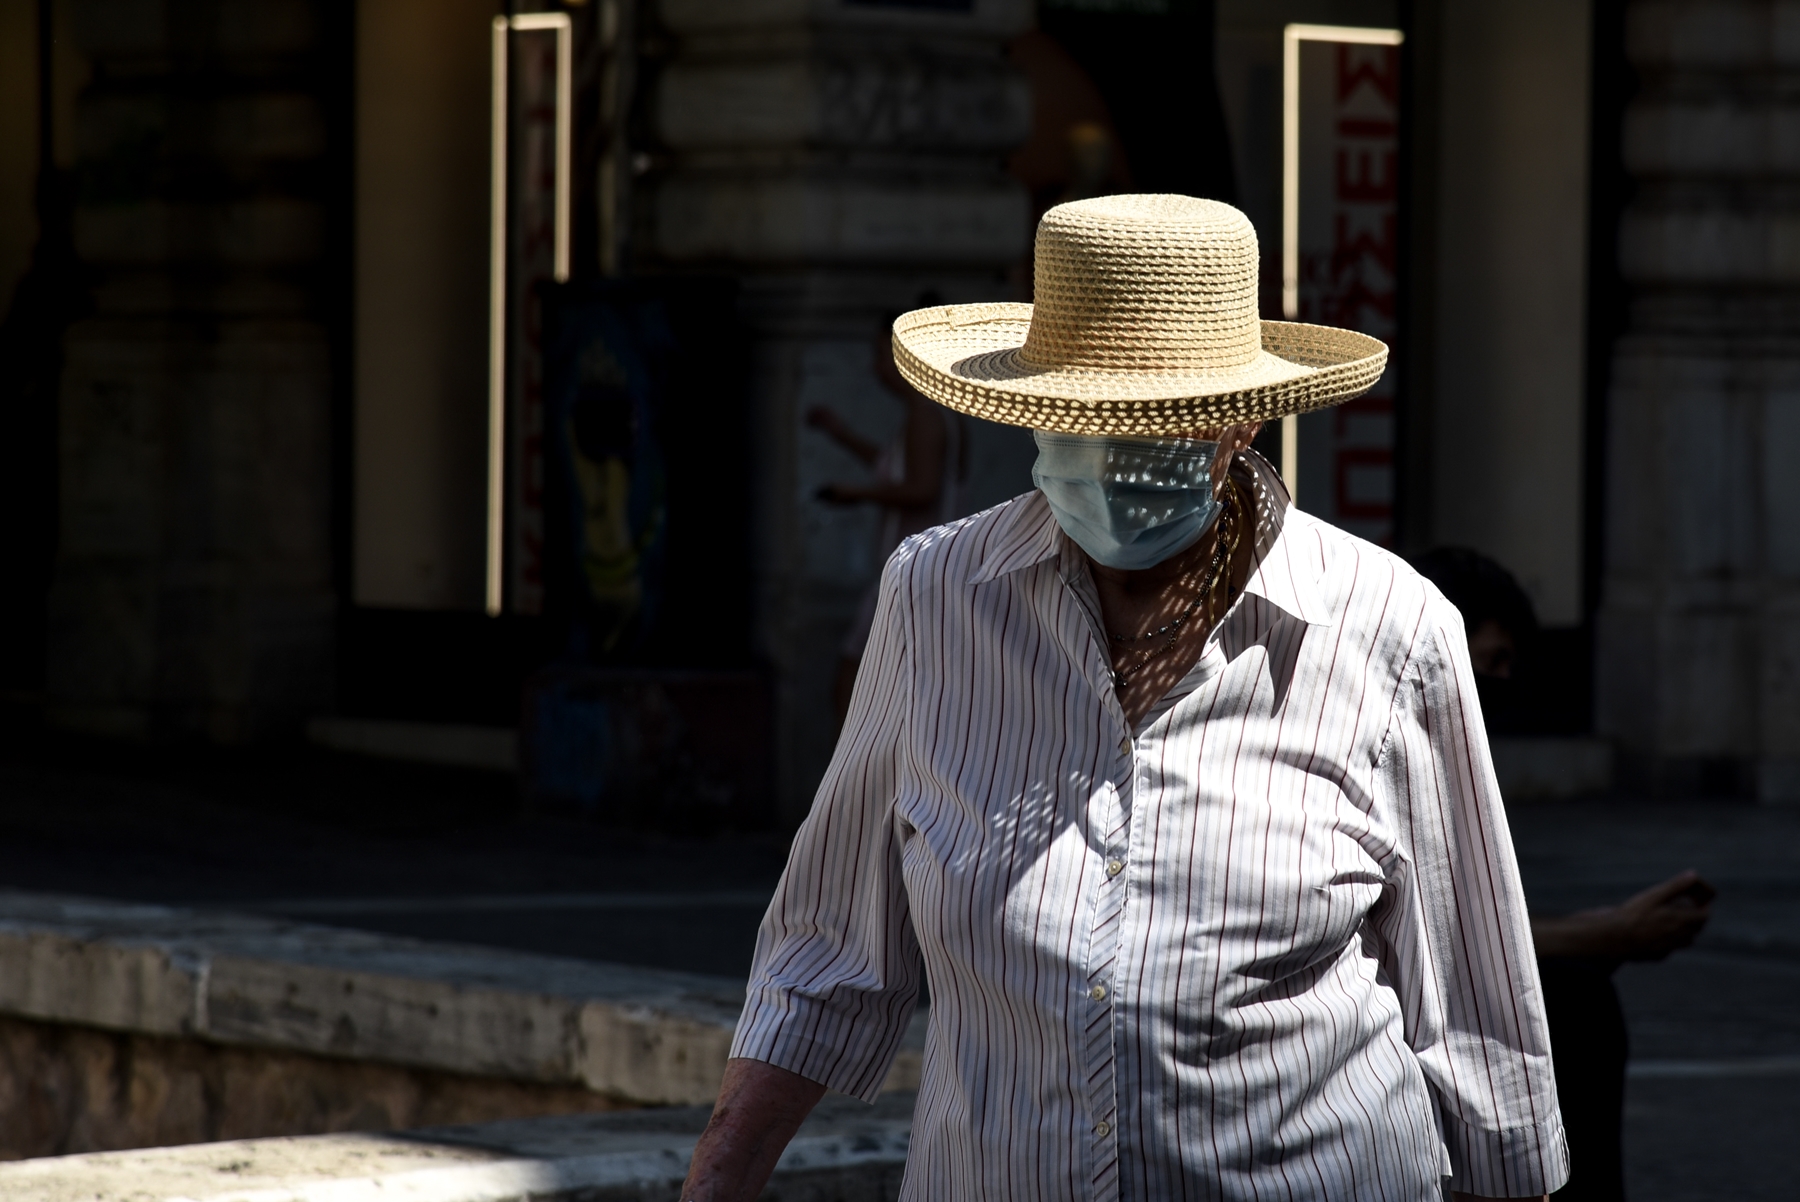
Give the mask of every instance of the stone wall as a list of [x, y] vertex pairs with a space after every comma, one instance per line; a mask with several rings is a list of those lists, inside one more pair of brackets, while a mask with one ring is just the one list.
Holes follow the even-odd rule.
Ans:
[[230, 4], [166, 4], [151, 0], [74, 0], [76, 27], [95, 74], [78, 107], [77, 254], [94, 279], [94, 315], [70, 330], [60, 407], [61, 532], [51, 603], [48, 678], [52, 718], [68, 726], [132, 737], [187, 735], [234, 742], [291, 724], [329, 697], [333, 601], [330, 538], [332, 361], [323, 313], [328, 305], [327, 42], [323, 8], [309, 0], [237, 0]]
[[1748, 794], [1775, 801], [1800, 798], [1800, 495], [1800, 236], [1800, 32], [1791, 5], [1766, 0], [1640, 0], [1629, 7], [1627, 49], [1642, 82], [1626, 121], [1624, 154], [1639, 189], [1619, 229], [1620, 265], [1633, 291], [1630, 331], [1617, 348], [1608, 412], [1606, 570], [1599, 628], [1598, 723], [1622, 747], [1622, 783], [1668, 792]]
[[[709, 1103], [716, 1097], [745, 990], [742, 980], [417, 940], [275, 919], [46, 895], [0, 892], [0, 1157], [34, 1156], [235, 1138], [397, 1128], [537, 1115]], [[926, 1018], [920, 1011], [909, 1029], [883, 1089], [913, 1091], [920, 1080]]]
[[[653, 122], [660, 153], [640, 196], [648, 226], [641, 265], [658, 270], [720, 270], [744, 280], [748, 318], [755, 332], [753, 456], [759, 650], [776, 670], [779, 792], [788, 818], [803, 814], [835, 740], [829, 695], [840, 639], [877, 571], [872, 513], [833, 511], [812, 498], [829, 478], [853, 478], [859, 468], [801, 422], [808, 405], [830, 403], [868, 434], [880, 437], [898, 425], [899, 405], [883, 399], [872, 374], [871, 345], [883, 313], [911, 308], [928, 288], [951, 302], [1013, 298], [1030, 233], [1028, 197], [1002, 169], [1003, 155], [1030, 132], [1030, 91], [1002, 57], [1005, 41], [1031, 24], [1030, 0], [974, 0], [968, 9], [826, 3], [807, 0], [660, 0], [659, 19], [678, 47], [655, 85]], [[1030, 440], [1019, 432], [975, 424], [970, 474], [976, 501], [990, 503], [1029, 487]]]
[[0, 1159], [17, 1159], [250, 1138], [387, 1130], [633, 1108], [637, 1106], [580, 1087], [501, 1079], [258, 1048], [234, 1047], [195, 1040], [0, 1016]]

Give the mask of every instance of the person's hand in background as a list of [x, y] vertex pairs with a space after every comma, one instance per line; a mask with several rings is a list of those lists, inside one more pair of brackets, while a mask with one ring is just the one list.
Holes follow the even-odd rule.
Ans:
[[1644, 890], [1616, 906], [1603, 907], [1554, 918], [1535, 917], [1531, 924], [1539, 956], [1624, 961], [1655, 961], [1691, 944], [1707, 923], [1716, 890], [1691, 869]]
[[803, 419], [806, 425], [825, 434], [840, 446], [865, 464], [872, 466], [880, 454], [880, 446], [857, 434], [834, 409], [824, 405], [813, 405], [804, 412]]

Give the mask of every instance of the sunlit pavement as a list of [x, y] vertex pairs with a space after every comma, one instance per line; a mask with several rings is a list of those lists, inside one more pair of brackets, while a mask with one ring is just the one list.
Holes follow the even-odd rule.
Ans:
[[1617, 978], [1631, 1028], [1633, 1071], [1627, 1090], [1626, 1149], [1629, 1195], [1634, 1202], [1715, 1202], [1722, 1199], [1790, 1202], [1800, 1195], [1800, 810], [1719, 802], [1661, 806], [1613, 801], [1515, 806], [1510, 818], [1533, 908], [1554, 912], [1613, 902], [1684, 868], [1697, 868], [1720, 889], [1712, 922], [1696, 947], [1659, 964], [1625, 965]]

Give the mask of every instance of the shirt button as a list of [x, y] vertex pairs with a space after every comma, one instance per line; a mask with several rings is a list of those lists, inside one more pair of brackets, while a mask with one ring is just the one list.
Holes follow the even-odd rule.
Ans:
[[1094, 1128], [1094, 1133], [1098, 1136], [1103, 1138], [1110, 1134], [1111, 1128], [1110, 1124], [1103, 1120], [1096, 1124]]
[[1106, 866], [1106, 872], [1109, 877], [1115, 877], [1121, 873], [1125, 866], [1124, 862], [1119, 859], [1113, 859], [1108, 862]]
[[1095, 1000], [1103, 1000], [1107, 995], [1107, 988], [1102, 984], [1095, 984], [1090, 991], [1090, 997]]
[[1132, 754], [1132, 743], [1129, 737], [1125, 737], [1120, 740], [1119, 748], [1122, 755], [1128, 756]]

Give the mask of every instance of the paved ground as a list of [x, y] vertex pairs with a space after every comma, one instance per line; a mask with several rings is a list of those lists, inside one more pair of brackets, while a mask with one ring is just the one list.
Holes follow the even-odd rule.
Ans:
[[[0, 747], [0, 886], [233, 909], [249, 908], [389, 932], [558, 954], [740, 976], [747, 974], [756, 922], [784, 862], [786, 839], [768, 833], [675, 839], [646, 830], [609, 829], [566, 815], [527, 812], [518, 804], [511, 779], [487, 773], [429, 769], [306, 750], [255, 759], [166, 753], [150, 756], [75, 744]], [[643, 894], [680, 895], [675, 905], [644, 905]], [[628, 905], [595, 905], [623, 893]]]
[[[400, 766], [312, 752], [257, 758], [130, 753], [40, 740], [0, 747], [0, 886], [267, 911], [368, 929], [646, 965], [743, 975], [761, 905], [780, 870], [785, 841], [773, 835], [721, 834], [698, 840], [602, 828], [571, 817], [524, 811], [505, 778]], [[1628, 1101], [1629, 1167], [1633, 1202], [1789, 1201], [1800, 1193], [1800, 811], [1719, 804], [1660, 806], [1614, 802], [1520, 806], [1511, 819], [1533, 906], [1552, 912], [1613, 901], [1684, 867], [1697, 867], [1722, 889], [1714, 922], [1698, 948], [1659, 965], [1627, 966], [1618, 978], [1632, 1026], [1635, 1063]]]
[[1627, 965], [1616, 977], [1630, 1024], [1634, 1074], [1628, 1083], [1626, 1128], [1628, 1181], [1632, 1202], [1789, 1202], [1800, 1195], [1800, 809], [1755, 807], [1722, 803], [1667, 806], [1613, 802], [1517, 806], [1510, 817], [1532, 904], [1547, 910], [1566, 910], [1612, 902], [1684, 868], [1695, 867], [1720, 888], [1713, 921], [1695, 948], [1659, 964]]

